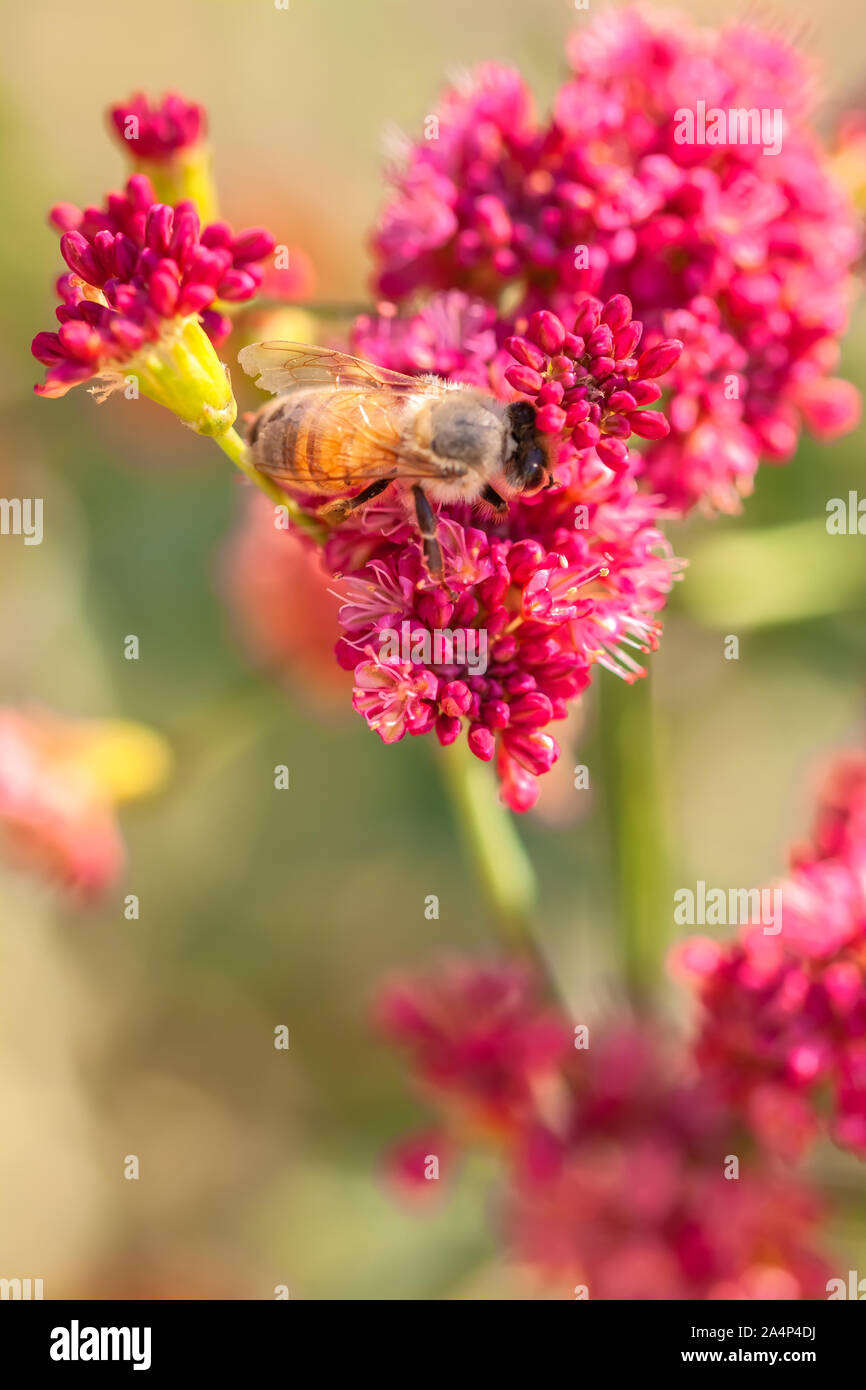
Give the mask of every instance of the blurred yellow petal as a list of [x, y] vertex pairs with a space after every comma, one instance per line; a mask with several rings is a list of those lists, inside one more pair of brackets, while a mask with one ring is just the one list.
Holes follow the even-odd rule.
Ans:
[[275, 340], [306, 344], [315, 344], [321, 335], [319, 326], [315, 317], [305, 309], [292, 305], [259, 308], [254, 308], [245, 313], [242, 328], [243, 340], [250, 342]]
[[171, 772], [173, 759], [169, 745], [163, 737], [150, 728], [132, 721], [110, 720], [83, 725], [77, 736], [73, 760], [91, 776], [94, 782], [103, 788], [108, 799], [117, 802], [125, 802], [155, 793], [165, 785]]

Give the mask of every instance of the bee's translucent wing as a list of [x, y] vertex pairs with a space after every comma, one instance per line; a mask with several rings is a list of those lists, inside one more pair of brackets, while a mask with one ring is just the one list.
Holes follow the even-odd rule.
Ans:
[[267, 341], [242, 348], [237, 357], [244, 371], [255, 379], [259, 387], [274, 394], [282, 393], [299, 386], [331, 385], [337, 387], [349, 386], [372, 389], [388, 389], [396, 391], [423, 391], [426, 384], [417, 378], [390, 370], [338, 351], [304, 344], [280, 341]]
[[[402, 427], [404, 406], [408, 403], [405, 397], [382, 388], [376, 390], [352, 385], [332, 394], [319, 424], [322, 437], [320, 463], [325, 460], [329, 469], [336, 473], [345, 468], [346, 490], [383, 478], [402, 478], [408, 480], [438, 479], [443, 476], [442, 462], [436, 460], [428, 449], [419, 448], [406, 438]], [[275, 460], [257, 463], [260, 470], [275, 477], [292, 480], [291, 461], [279, 457]], [[460, 477], [466, 469], [460, 464], [452, 471]], [[359, 451], [358, 442], [363, 441], [365, 448]]]

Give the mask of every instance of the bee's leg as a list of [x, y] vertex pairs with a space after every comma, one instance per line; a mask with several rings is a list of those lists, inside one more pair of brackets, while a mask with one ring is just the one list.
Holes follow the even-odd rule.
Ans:
[[496, 514], [497, 518], [502, 518], [507, 514], [508, 508], [508, 504], [493, 487], [488, 484], [484, 488], [481, 494], [481, 498], [493, 508]]
[[321, 506], [317, 511], [317, 516], [330, 524], [336, 525], [342, 522], [352, 513], [379, 495], [392, 483], [393, 479], [388, 478], [378, 480], [352, 498], [341, 498]]
[[417, 484], [412, 487], [418, 529], [422, 542], [425, 567], [432, 578], [442, 580], [444, 573], [444, 564], [441, 548], [436, 535], [436, 518], [430, 503], [421, 486]]

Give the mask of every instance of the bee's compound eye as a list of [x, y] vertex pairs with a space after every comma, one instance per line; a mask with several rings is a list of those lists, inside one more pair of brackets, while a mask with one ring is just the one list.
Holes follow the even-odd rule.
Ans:
[[548, 478], [548, 470], [546, 456], [541, 448], [534, 446], [527, 450], [521, 462], [520, 471], [520, 481], [521, 491], [525, 494], [531, 494], [539, 490], [546, 485]]

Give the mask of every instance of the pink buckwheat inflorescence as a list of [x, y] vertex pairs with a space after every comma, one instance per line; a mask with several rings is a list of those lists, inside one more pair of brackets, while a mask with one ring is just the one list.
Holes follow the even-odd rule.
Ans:
[[614, 470], [628, 463], [628, 439], [632, 434], [648, 439], [666, 438], [671, 426], [662, 411], [647, 409], [661, 399], [662, 389], [656, 379], [668, 373], [682, 354], [683, 344], [675, 339], [664, 340], [637, 356], [643, 325], [632, 318], [632, 304], [625, 295], [616, 295], [605, 304], [588, 297], [578, 303], [572, 330], [568, 332], [559, 317], [546, 309], [532, 313], [524, 334], [507, 336], [505, 347], [518, 364], [505, 368], [505, 380], [515, 390], [532, 399], [537, 409], [537, 424], [540, 431], [568, 439], [576, 449], [594, 448], [599, 459]]
[[434, 295], [412, 315], [398, 316], [396, 306], [385, 303], [379, 305], [377, 313], [359, 316], [353, 327], [353, 350], [361, 357], [392, 369], [421, 374], [427, 373], [487, 389], [490, 383], [490, 364], [499, 350], [500, 327], [495, 308], [481, 300], [470, 298], [458, 289]]
[[529, 809], [538, 797], [538, 780], [561, 754], [550, 728], [587, 686], [597, 664], [631, 682], [646, 673], [636, 657], [657, 647], [660, 612], [680, 567], [658, 525], [662, 515], [656, 500], [638, 488], [639, 459], [626, 445], [631, 432], [661, 436], [668, 427], [661, 411], [648, 409], [661, 393], [656, 381], [678, 357], [679, 343], [663, 342], [637, 355], [641, 332], [623, 296], [604, 303], [578, 295], [565, 325], [551, 312], [538, 311], [528, 320], [499, 320], [487, 305], [455, 291], [434, 297], [416, 314], [398, 320], [388, 311], [357, 321], [352, 347], [397, 370], [421, 374], [434, 369], [512, 400], [517, 389], [537, 404], [539, 423], [550, 437], [556, 485], [536, 496], [512, 498], [504, 520], [460, 504], [440, 508], [438, 530], [446, 569], [441, 582], [428, 576], [406, 506], [388, 495], [336, 529], [324, 548], [343, 600], [338, 660], [355, 675], [354, 707], [385, 742], [430, 733], [445, 746], [464, 736], [476, 758], [495, 762], [502, 800], [517, 812]]
[[[432, 129], [389, 171], [394, 190], [373, 234], [378, 290], [399, 304], [423, 291], [459, 290], [526, 319], [536, 308], [556, 311], [576, 294], [628, 295], [645, 330], [646, 348], [667, 337], [682, 340], [685, 349], [666, 383], [678, 400], [669, 436], [649, 439], [644, 455], [646, 483], [681, 512], [696, 504], [733, 512], [750, 489], [760, 460], [783, 461], [794, 452], [802, 425], [829, 439], [856, 424], [860, 400], [852, 385], [834, 378], [861, 242], [858, 218], [813, 130], [809, 75], [802, 59], [785, 39], [739, 24], [715, 31], [654, 11], [629, 7], [582, 26], [568, 47], [572, 75], [558, 92], [550, 118], [538, 119], [531, 94], [519, 73], [488, 63], [443, 93]], [[687, 127], [699, 96], [711, 110], [779, 112], [779, 128], [771, 144], [730, 132], [709, 141]]]
[[798, 1157], [825, 1129], [838, 1144], [866, 1159], [866, 756], [854, 754], [841, 758], [831, 769], [819, 803], [812, 840], [795, 848], [791, 873], [782, 885], [782, 930], [770, 935], [758, 924], [747, 926], [736, 943], [725, 944], [703, 938], [689, 939], [676, 954], [677, 965], [693, 983], [700, 1005], [697, 1056], [707, 1074], [714, 1078], [769, 1144], [791, 1158]]
[[[486, 1146], [501, 1163], [497, 1227], [509, 1257], [537, 1278], [545, 1296], [600, 1299], [745, 1300], [823, 1297], [829, 1268], [814, 1242], [823, 1212], [810, 1187], [773, 1172], [711, 1082], [692, 1073], [649, 1029], [615, 1025], [593, 1033], [592, 1047], [576, 1047], [574, 1024], [545, 998], [545, 990], [530, 966], [517, 962], [450, 961], [443, 968], [384, 987], [376, 1018], [387, 1039], [405, 1050], [414, 1086], [434, 1109], [435, 1123], [403, 1140], [385, 1156], [387, 1169], [403, 1195], [429, 1195], [432, 1160], [437, 1179], [450, 1179], [464, 1150]], [[724, 1154], [749, 1154], [736, 1181], [725, 1175]]]
[[133, 149], [136, 157], [145, 160], [169, 160], [199, 144], [207, 135], [207, 113], [200, 104], [188, 100], [179, 93], [171, 92], [154, 102], [145, 93], [136, 93], [125, 102], [120, 103], [110, 109], [109, 117], [118, 137]]
[[61, 233], [61, 253], [70, 271], [58, 280], [58, 331], [37, 333], [32, 346], [33, 355], [48, 367], [45, 383], [35, 388], [39, 394], [58, 397], [80, 382], [118, 370], [152, 344], [180, 328], [185, 320], [197, 320], [217, 347], [230, 331], [230, 322], [214, 304], [218, 300], [238, 302], [252, 298], [263, 277], [262, 261], [275, 246], [271, 234], [257, 227], [235, 235], [227, 224], [218, 221], [202, 228], [194, 204], [185, 201], [173, 208], [157, 202], [149, 178], [134, 174], [123, 191], [109, 194], [103, 206], [81, 209], [66, 203], [52, 208], [51, 221]]
[[538, 1273], [547, 1288], [597, 1300], [800, 1300], [824, 1297], [830, 1266], [815, 1245], [824, 1211], [813, 1189], [778, 1173], [752, 1151], [735, 1181], [725, 1174], [723, 1155], [739, 1152], [746, 1142], [711, 1086], [684, 1073], [655, 1035], [621, 1027], [603, 1034], [589, 1049], [572, 1053], [564, 1095], [527, 1126], [514, 1154], [506, 1194], [504, 1223], [511, 1255]]
[[544, 1003], [539, 981], [532, 970], [517, 960], [498, 960], [482, 963], [453, 958], [437, 972], [394, 978], [379, 991], [375, 1019], [384, 1036], [410, 1053], [414, 1077], [421, 1093], [452, 1113], [472, 1131], [498, 1137], [514, 1133], [521, 1121], [534, 1111], [537, 1088], [560, 1067], [572, 1040], [566, 1022]]
[[[483, 761], [495, 760], [503, 799], [513, 810], [529, 810], [538, 795], [537, 779], [552, 766], [561, 753], [548, 725], [565, 717], [569, 703], [585, 689], [598, 662], [630, 681], [645, 673], [629, 650], [646, 651], [657, 645], [656, 611], [662, 607], [676, 571], [669, 549], [631, 478], [611, 483], [600, 465], [575, 461], [569, 466], [573, 481], [531, 504], [512, 504], [507, 535], [440, 513], [439, 532], [445, 561], [446, 577], [441, 583], [426, 576], [413, 529], [401, 507], [371, 504], [348, 535], [346, 526], [326, 544], [327, 562], [342, 573], [339, 662], [355, 672], [355, 707], [385, 742], [432, 732], [444, 746], [464, 735], [472, 752]], [[400, 652], [384, 651], [384, 637], [400, 634]], [[466, 660], [466, 651], [486, 654], [483, 669]], [[588, 528], [575, 528], [575, 512], [584, 507]], [[464, 649], [453, 645], [456, 631], [464, 633]], [[445, 644], [437, 656], [437, 633]]]

